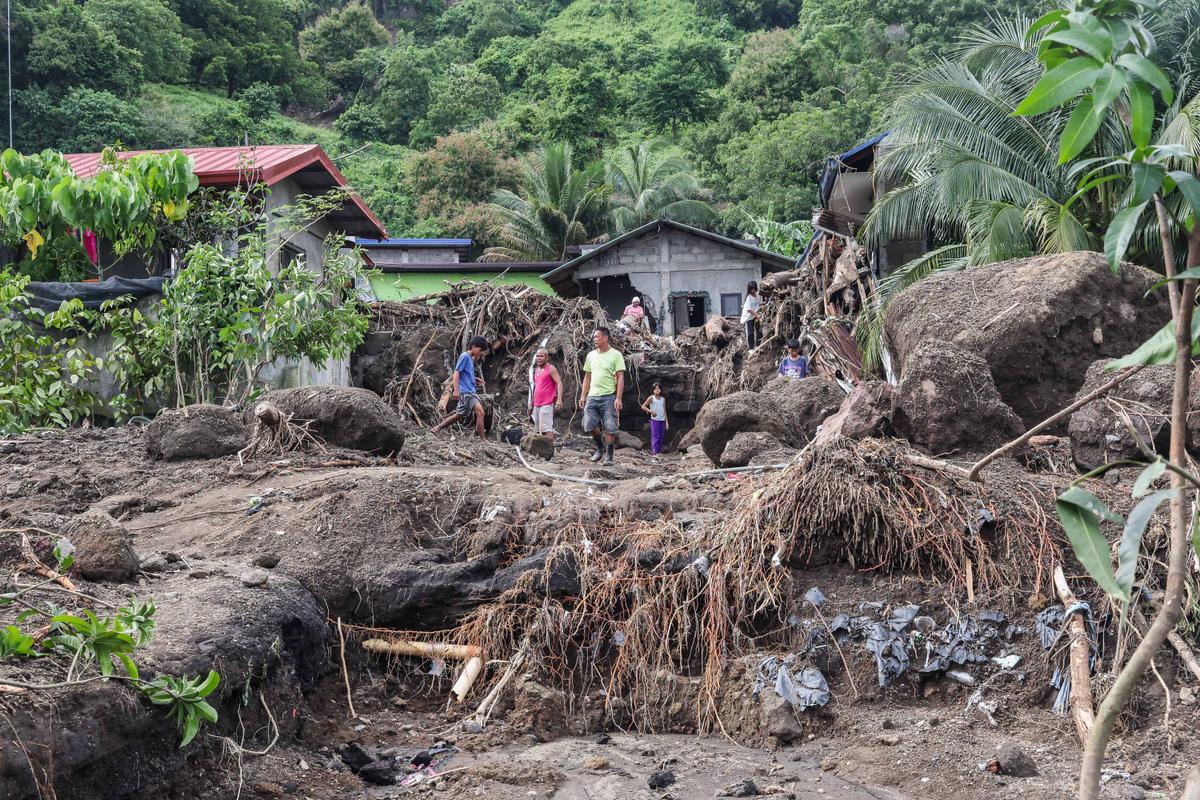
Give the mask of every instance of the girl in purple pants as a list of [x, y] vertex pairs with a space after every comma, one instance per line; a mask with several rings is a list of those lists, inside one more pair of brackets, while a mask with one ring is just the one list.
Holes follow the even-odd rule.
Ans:
[[650, 416], [651, 436], [651, 454], [656, 457], [661, 453], [666, 431], [669, 427], [666, 415], [666, 403], [660, 384], [655, 383], [651, 394], [642, 405], [642, 410]]

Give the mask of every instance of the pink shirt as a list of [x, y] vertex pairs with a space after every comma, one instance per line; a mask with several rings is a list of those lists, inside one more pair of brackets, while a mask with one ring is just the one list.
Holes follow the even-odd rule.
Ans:
[[558, 390], [551, 374], [550, 365], [543, 367], [535, 367], [534, 382], [533, 406], [554, 405]]
[[630, 304], [624, 309], [623, 316], [640, 318], [644, 317], [644, 310], [640, 305]]

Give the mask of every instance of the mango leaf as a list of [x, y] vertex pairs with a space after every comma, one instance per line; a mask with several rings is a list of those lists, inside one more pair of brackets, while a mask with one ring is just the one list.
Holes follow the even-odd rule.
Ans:
[[1014, 115], [1023, 116], [1038, 114], [1062, 106], [1092, 85], [1101, 72], [1101, 64], [1094, 59], [1085, 57], [1076, 57], [1049, 71], [1040, 79], [1028, 96], [1014, 109]]
[[1160, 188], [1166, 175], [1166, 170], [1163, 165], [1140, 161], [1134, 163], [1131, 168], [1133, 183], [1133, 196], [1131, 200], [1131, 205], [1143, 205], [1149, 202]]
[[1200, 216], [1200, 181], [1193, 175], [1184, 171], [1178, 170], [1169, 172], [1170, 179], [1174, 180], [1177, 187], [1191, 207], [1194, 215]]
[[1136, 230], [1137, 223], [1147, 204], [1143, 203], [1125, 208], [1114, 217], [1105, 235], [1105, 255], [1110, 267], [1114, 272], [1118, 270], [1120, 263]]
[[[1174, 362], [1176, 353], [1174, 320], [1157, 332], [1132, 353], [1111, 362], [1105, 367], [1105, 371], [1114, 371], [1139, 364], [1150, 365]], [[1200, 354], [1200, 314], [1193, 315], [1191, 328], [1192, 356]]]
[[1103, 119], [1103, 112], [1096, 107], [1094, 95], [1087, 95], [1078, 102], [1069, 119], [1060, 141], [1059, 165], [1065, 164], [1075, 158], [1090, 144], [1098, 130]]
[[1118, 595], [1124, 602], [1129, 602], [1135, 575], [1137, 562], [1145, 529], [1153, 515], [1161, 503], [1176, 493], [1173, 488], [1156, 492], [1144, 498], [1134, 507], [1126, 521], [1118, 551], [1118, 568], [1115, 575], [1115, 581], [1122, 594]]
[[1107, 541], [1100, 531], [1100, 521], [1124, 522], [1121, 518], [1109, 510], [1098, 498], [1079, 487], [1071, 487], [1056, 499], [1056, 510], [1071, 543], [1075, 555], [1091, 577], [1109, 594], [1116, 597], [1123, 597], [1122, 589], [1117, 583], [1112, 569], [1110, 548]]
[[1173, 103], [1174, 92], [1169, 79], [1161, 69], [1148, 59], [1143, 56], [1132, 53], [1127, 53], [1120, 56], [1117, 60], [1117, 64], [1127, 72], [1158, 89], [1167, 104]]
[[1101, 28], [1088, 29], [1081, 26], [1073, 26], [1065, 29], [1053, 31], [1044, 37], [1044, 41], [1054, 42], [1072, 47], [1092, 57], [1098, 61], [1106, 62], [1111, 54], [1113, 45], [1109, 32]]
[[1166, 463], [1163, 459], [1158, 459], [1146, 467], [1139, 475], [1135, 481], [1131, 493], [1133, 497], [1141, 497], [1148, 491], [1150, 486], [1165, 472], [1166, 467]]
[[1133, 141], [1136, 147], [1141, 148], [1148, 146], [1151, 138], [1155, 114], [1154, 98], [1149, 88], [1144, 82], [1135, 79], [1128, 82], [1128, 92], [1131, 117], [1131, 133]]

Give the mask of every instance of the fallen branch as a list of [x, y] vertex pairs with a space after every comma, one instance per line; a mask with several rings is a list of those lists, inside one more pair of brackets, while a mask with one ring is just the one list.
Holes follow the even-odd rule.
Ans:
[[352, 700], [352, 696], [346, 659], [345, 639], [342, 626], [341, 618], [338, 616], [336, 624], [340, 647], [340, 657], [349, 713], [351, 718], [358, 719], [358, 716], [355, 711]]
[[452, 696], [461, 702], [465, 697], [482, 671], [483, 667], [480, 648], [476, 646], [412, 641], [387, 641], [380, 639], [368, 639], [363, 642], [364, 649], [394, 656], [411, 656], [429, 658], [449, 658], [464, 661], [464, 665], [451, 689]]
[[523, 664], [528, 651], [529, 642], [527, 638], [509, 663], [508, 668], [495, 685], [478, 705], [474, 721], [482, 728], [486, 723], [499, 700], [505, 688]]
[[986, 455], [972, 466], [967, 475], [971, 481], [980, 481], [980, 473], [985, 466], [1028, 442], [1033, 436], [1054, 425], [1077, 410], [1100, 398], [1108, 392], [1145, 368], [1145, 365], [1136, 365], [1126, 370], [1088, 394], [1029, 429], [1024, 434]]
[[[1072, 613], [1066, 621], [1069, 637], [1069, 655], [1071, 686], [1069, 700], [1069, 707], [1081, 742], [1087, 743], [1095, 721], [1089, 664], [1091, 645], [1084, 620], [1080, 614]], [[1066, 609], [1071, 609], [1077, 601], [1066, 582], [1061, 565], [1055, 565], [1053, 581], [1060, 600]]]
[[[1200, 680], [1200, 662], [1191, 646], [1173, 629], [1168, 634], [1167, 639], [1177, 652], [1188, 671], [1198, 680]], [[1138, 608], [1131, 608], [1131, 618], [1141, 634], [1150, 625]]]

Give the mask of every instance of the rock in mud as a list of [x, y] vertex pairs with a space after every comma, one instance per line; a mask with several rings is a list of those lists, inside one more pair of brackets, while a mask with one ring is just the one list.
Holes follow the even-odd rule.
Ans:
[[[1125, 459], [1142, 460], [1143, 456], [1134, 437], [1118, 412], [1118, 408], [1123, 409], [1141, 440], [1160, 454], [1166, 455], [1169, 450], [1170, 428], [1170, 408], [1173, 389], [1174, 369], [1168, 365], [1149, 366], [1113, 389], [1105, 396], [1079, 409], [1071, 415], [1068, 426], [1072, 455], [1077, 466], [1086, 471], [1105, 464]], [[1191, 387], [1193, 400], [1188, 419], [1187, 447], [1194, 453], [1200, 451], [1200, 398], [1197, 393], [1200, 388], [1200, 375], [1193, 373]], [[1110, 359], [1101, 359], [1090, 366], [1076, 400], [1114, 378], [1116, 373], [1104, 370]]]
[[368, 764], [375, 762], [374, 756], [362, 746], [352, 741], [338, 746], [335, 750], [337, 757], [355, 773]]
[[277, 553], [269, 552], [265, 552], [256, 556], [253, 561], [254, 566], [261, 567], [265, 569], [274, 569], [280, 562], [281, 558]]
[[766, 690], [761, 694], [760, 706], [763, 727], [766, 733], [783, 744], [789, 743], [801, 737], [803, 729], [796, 717], [792, 706], [787, 700], [770, 690]]
[[784, 440], [794, 441], [795, 434], [790, 431], [782, 420], [779, 407], [772, 398], [763, 393], [743, 391], [708, 401], [698, 414], [694, 431], [697, 439], [705, 454], [714, 465], [718, 465], [727, 443], [739, 432], [766, 432]]
[[649, 788], [657, 790], [666, 788], [672, 785], [676, 782], [676, 777], [673, 772], [666, 770], [660, 770], [652, 773], [649, 777], [647, 781]]
[[249, 570], [243, 573], [240, 577], [242, 584], [247, 587], [257, 587], [266, 585], [269, 580], [269, 573], [264, 569], [259, 568]]
[[389, 761], [373, 761], [364, 765], [357, 770], [358, 777], [365, 782], [377, 785], [392, 785], [396, 783], [397, 774], [394, 765]]
[[544, 435], [536, 434], [526, 434], [521, 440], [520, 447], [524, 451], [548, 461], [553, 459], [555, 452], [555, 443]]
[[824, 420], [838, 410], [847, 396], [845, 391], [835, 382], [823, 377], [813, 375], [803, 379], [794, 380], [778, 377], [767, 383], [762, 391], [776, 402], [786, 426], [798, 432], [805, 441], [811, 439]]
[[752, 797], [761, 794], [757, 785], [752, 779], [746, 779], [737, 783], [728, 786], [718, 794], [718, 797]]
[[822, 422], [820, 432], [817, 437], [818, 441], [840, 436], [855, 439], [877, 436], [885, 432], [890, 423], [894, 412], [895, 398], [894, 388], [885, 381], [865, 381], [855, 386], [842, 402], [838, 410]]
[[1147, 293], [1160, 276], [1142, 267], [1126, 264], [1114, 275], [1100, 253], [1074, 252], [1012, 261], [933, 275], [898, 294], [888, 305], [884, 328], [896, 362], [903, 365], [920, 345], [928, 341], [951, 342], [981, 357], [987, 364], [1000, 397], [1029, 427], [1069, 403], [1083, 382], [1088, 366], [1098, 359], [1119, 357], [1132, 351], [1170, 320], [1165, 288]]
[[140, 566], [141, 571], [147, 573], [161, 573], [167, 570], [169, 565], [167, 559], [161, 554], [156, 553], [148, 556], [141, 561]]
[[1032, 758], [1014, 743], [1010, 742], [1003, 745], [997, 754], [998, 771], [1002, 774], [1014, 777], [1032, 777], [1038, 774], [1036, 765]]
[[628, 449], [641, 450], [645, 448], [645, 443], [641, 439], [634, 435], [624, 431], [618, 431], [617, 438], [615, 444], [617, 449]]
[[138, 560], [131, 544], [130, 534], [123, 526], [103, 510], [91, 509], [71, 520], [63, 531], [63, 535], [75, 546], [75, 563], [83, 577], [90, 580], [126, 581], [138, 571]]
[[[383, 454], [399, 453], [403, 447], [405, 436], [400, 416], [381, 397], [367, 389], [351, 387], [311, 386], [267, 392], [261, 399], [272, 403], [295, 421], [310, 420], [312, 424], [309, 430], [330, 445]], [[248, 424], [253, 418], [253, 409], [248, 409], [243, 413]]]
[[720, 466], [728, 468], [747, 466], [756, 456], [764, 453], [786, 449], [784, 443], [771, 434], [763, 432], [739, 432], [726, 444], [720, 459]]
[[247, 437], [245, 425], [241, 416], [234, 409], [208, 404], [199, 404], [162, 411], [145, 429], [144, 440], [146, 451], [151, 457], [169, 461], [193, 458], [218, 458], [234, 454], [245, 446]]
[[945, 341], [929, 340], [915, 348], [905, 361], [898, 390], [894, 423], [897, 432], [914, 444], [935, 453], [987, 451], [1022, 433], [1025, 429], [1020, 418], [1000, 398], [984, 360], [966, 349]]

